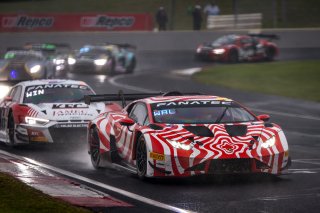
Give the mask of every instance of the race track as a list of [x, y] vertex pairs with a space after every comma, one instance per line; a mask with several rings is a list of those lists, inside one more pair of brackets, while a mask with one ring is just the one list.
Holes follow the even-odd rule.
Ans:
[[[173, 74], [172, 71], [193, 67], [209, 66], [208, 63], [195, 62], [191, 51], [170, 52], [162, 51], [140, 51], [138, 55], [138, 68], [134, 75], [122, 75], [110, 77], [95, 75], [78, 74], [69, 75], [68, 78], [83, 80], [89, 84], [99, 93], [116, 93], [120, 88], [126, 92], [138, 92], [171, 91], [175, 90], [227, 96], [240, 102], [252, 109], [255, 113], [260, 114], [266, 113], [271, 115], [271, 121], [280, 124], [286, 133], [293, 162], [289, 175], [275, 179], [270, 177], [252, 176], [233, 176], [221, 177], [155, 180], [143, 182], [126, 170], [112, 166], [104, 170], [95, 171], [91, 165], [85, 142], [56, 146], [31, 146], [12, 149], [0, 144], [0, 148], [12, 153], [30, 158], [34, 160], [66, 170], [78, 175], [151, 199], [154, 203], [149, 203], [111, 191], [94, 184], [88, 185], [134, 205], [134, 207], [126, 207], [110, 209], [99, 209], [103, 212], [168, 212], [167, 209], [155, 204], [157, 202], [195, 212], [297, 212], [319, 212], [320, 204], [320, 158], [319, 154], [320, 148], [320, 104], [316, 103], [274, 96], [239, 91], [218, 87], [210, 87], [194, 82], [190, 77]], [[278, 60], [320, 59], [319, 49], [309, 49], [298, 48], [289, 50], [283, 49]], [[213, 66], [223, 66], [219, 64]]]

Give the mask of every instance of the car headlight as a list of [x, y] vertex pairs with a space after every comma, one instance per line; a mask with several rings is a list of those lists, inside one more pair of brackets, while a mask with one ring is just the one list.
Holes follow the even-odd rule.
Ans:
[[63, 59], [53, 59], [53, 63], [57, 65], [60, 65], [65, 63], [65, 60]]
[[261, 146], [264, 148], [269, 148], [273, 146], [274, 144], [275, 146], [275, 136], [272, 136], [272, 137], [262, 143]]
[[98, 59], [94, 60], [95, 65], [100, 66], [102, 66], [106, 64], [107, 63], [107, 59]]
[[75, 64], [76, 63], [76, 59], [72, 58], [69, 57], [68, 60], [68, 64], [71, 65]]
[[192, 147], [192, 145], [190, 144], [186, 144], [182, 143], [172, 140], [167, 140], [174, 148], [186, 150], [190, 150]]
[[213, 52], [215, 54], [223, 54], [225, 51], [225, 49], [214, 49]]
[[30, 68], [30, 73], [33, 73], [31, 74], [39, 72], [41, 69], [41, 65], [35, 65]]
[[33, 117], [25, 117], [25, 120], [26, 124], [33, 125], [45, 125], [50, 121], [47, 119], [37, 118]]
[[201, 52], [201, 48], [199, 46], [196, 50], [197, 53], [200, 53]]
[[5, 97], [6, 97], [9, 92], [11, 87], [9, 86], [1, 85], [0, 88], [0, 99], [4, 98]]

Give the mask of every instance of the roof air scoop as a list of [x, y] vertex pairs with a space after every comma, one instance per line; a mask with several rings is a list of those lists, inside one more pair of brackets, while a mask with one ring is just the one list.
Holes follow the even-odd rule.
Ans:
[[205, 126], [184, 126], [183, 128], [197, 136], [204, 137], [214, 137], [214, 135], [210, 129]]
[[245, 125], [225, 125], [225, 128], [227, 132], [231, 137], [240, 136], [245, 136], [247, 133], [247, 126]]

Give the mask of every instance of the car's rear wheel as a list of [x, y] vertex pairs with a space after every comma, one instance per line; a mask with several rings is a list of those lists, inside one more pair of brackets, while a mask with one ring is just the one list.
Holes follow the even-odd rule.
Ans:
[[228, 60], [228, 62], [233, 63], [237, 63], [239, 60], [239, 55], [238, 50], [234, 49], [231, 49], [229, 53]]
[[90, 133], [89, 140], [89, 148], [92, 166], [97, 169], [102, 168], [101, 163], [100, 145], [100, 140], [98, 134], [98, 130], [96, 126], [92, 128], [90, 128], [89, 135]]
[[143, 136], [141, 136], [138, 140], [136, 150], [136, 166], [137, 174], [140, 179], [144, 179], [146, 178], [147, 168], [147, 150], [145, 140]]
[[266, 56], [266, 60], [269, 61], [273, 61], [276, 54], [276, 52], [275, 48], [271, 47], [268, 47], [266, 50], [266, 54], [265, 52]]

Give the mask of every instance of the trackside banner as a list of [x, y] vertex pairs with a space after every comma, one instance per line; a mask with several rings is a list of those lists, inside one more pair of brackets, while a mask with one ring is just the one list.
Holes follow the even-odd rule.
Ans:
[[86, 13], [80, 14], [75, 14], [0, 14], [0, 32], [10, 32], [43, 31], [138, 31], [153, 30], [153, 25], [152, 16], [149, 14], [111, 13]]

